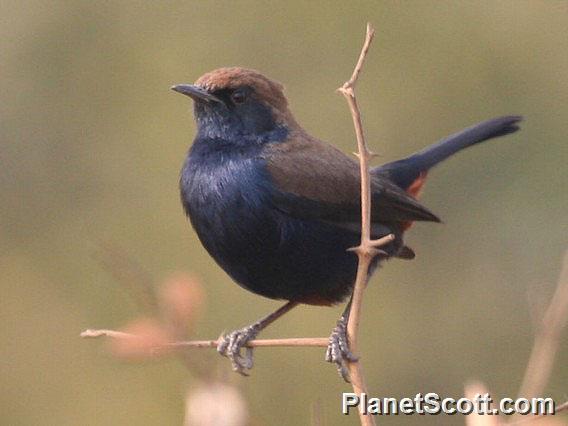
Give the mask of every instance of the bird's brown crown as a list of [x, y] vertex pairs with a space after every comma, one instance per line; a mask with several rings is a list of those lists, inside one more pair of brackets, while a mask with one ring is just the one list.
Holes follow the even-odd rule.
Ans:
[[241, 87], [247, 87], [251, 88], [256, 98], [272, 107], [277, 117], [283, 119], [292, 118], [288, 108], [288, 102], [283, 92], [284, 88], [282, 84], [266, 77], [256, 70], [237, 67], [228, 67], [214, 70], [205, 74], [198, 79], [195, 84], [210, 92], [226, 89], [235, 89]]

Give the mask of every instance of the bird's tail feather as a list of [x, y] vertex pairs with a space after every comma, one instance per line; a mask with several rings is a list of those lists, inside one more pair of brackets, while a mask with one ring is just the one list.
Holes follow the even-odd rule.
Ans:
[[435, 165], [461, 150], [472, 145], [485, 141], [489, 139], [513, 133], [519, 129], [518, 123], [523, 118], [519, 116], [506, 116], [493, 119], [477, 124], [436, 143], [404, 159], [386, 164], [373, 169], [372, 173], [387, 175], [393, 181], [402, 188], [407, 189], [422, 175]]

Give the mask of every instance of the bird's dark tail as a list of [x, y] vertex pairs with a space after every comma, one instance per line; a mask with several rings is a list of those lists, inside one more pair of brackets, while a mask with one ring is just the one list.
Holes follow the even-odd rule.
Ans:
[[513, 133], [519, 129], [518, 123], [523, 118], [519, 116], [506, 116], [493, 119], [477, 124], [436, 143], [404, 159], [386, 164], [373, 169], [372, 173], [385, 175], [402, 188], [408, 190], [418, 181], [422, 179], [427, 171], [434, 166], [462, 149], [489, 139]]

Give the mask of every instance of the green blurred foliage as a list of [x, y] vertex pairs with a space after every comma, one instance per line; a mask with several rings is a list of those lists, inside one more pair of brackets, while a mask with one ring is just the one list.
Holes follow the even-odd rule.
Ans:
[[[364, 303], [361, 350], [370, 389], [375, 396], [405, 396], [432, 391], [459, 398], [468, 379], [484, 380], [496, 397], [516, 395], [533, 339], [529, 305], [545, 302], [553, 290], [568, 237], [567, 161], [568, 75], [568, 5], [565, 1], [275, 2], [237, 1], [233, 2], [5, 1], [0, 2], [1, 97], [0, 174], [0, 423], [14, 425], [182, 424], [184, 387], [193, 380], [176, 360], [129, 365], [110, 356], [101, 341], [79, 341], [78, 332], [89, 327], [120, 327], [138, 314], [135, 302], [93, 255], [103, 240], [118, 245], [160, 282], [173, 271], [190, 270], [202, 277], [208, 294], [207, 310], [197, 327], [196, 338], [213, 338], [222, 330], [241, 327], [279, 305], [248, 293], [233, 284], [205, 253], [182, 213], [177, 190], [178, 172], [195, 130], [188, 101], [168, 90], [173, 83], [191, 82], [205, 72], [221, 66], [238, 65], [255, 68], [284, 83], [296, 117], [310, 132], [351, 152], [354, 148], [353, 128], [344, 100], [333, 91], [351, 74], [368, 20], [378, 32], [358, 89], [367, 135], [382, 161], [395, 159], [475, 122], [502, 114], [525, 114], [522, 132], [464, 152], [432, 173], [422, 201], [445, 220], [444, 225], [416, 224], [406, 239], [418, 254], [414, 262], [391, 261], [373, 278]], [[253, 424], [308, 424], [313, 404], [318, 403], [326, 424], [357, 424], [357, 417], [344, 418], [339, 412], [341, 391], [348, 391], [319, 349], [259, 349], [251, 378], [230, 377], [242, 387], [250, 405]], [[341, 309], [301, 307], [266, 331], [265, 336], [327, 336]], [[566, 399], [568, 345], [563, 342], [548, 393], [559, 400]], [[381, 419], [384, 424], [456, 424], [460, 418], [411, 416]], [[212, 352], [208, 356], [213, 368], [229, 366]]]

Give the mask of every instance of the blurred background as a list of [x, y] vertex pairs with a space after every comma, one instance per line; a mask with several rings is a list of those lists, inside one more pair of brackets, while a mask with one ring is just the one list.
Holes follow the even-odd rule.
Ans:
[[[378, 32], [357, 90], [368, 138], [383, 162], [394, 160], [478, 121], [504, 114], [524, 114], [523, 131], [464, 152], [433, 171], [421, 200], [444, 220], [444, 224], [416, 224], [406, 238], [418, 255], [413, 262], [391, 261], [373, 277], [364, 301], [361, 346], [369, 388], [374, 396], [403, 397], [426, 391], [459, 398], [467, 381], [478, 378], [487, 384], [494, 398], [517, 395], [532, 343], [533, 325], [530, 312], [547, 302], [553, 292], [568, 239], [567, 163], [568, 159], [568, 3], [563, 1], [279, 2], [219, 2], [203, 1], [165, 2], [5, 1], [0, 2], [0, 121], [0, 423], [14, 425], [146, 425], [183, 423], [185, 391], [198, 385], [195, 377], [176, 358], [131, 364], [112, 356], [104, 342], [79, 340], [79, 331], [90, 327], [120, 328], [144, 313], [119, 278], [100, 258], [116, 257], [102, 246], [119, 248], [121, 254], [142, 267], [155, 287], [178, 272], [189, 272], [200, 278], [208, 301], [192, 330], [192, 338], [207, 339], [250, 323], [281, 304], [243, 291], [208, 257], [182, 213], [178, 193], [178, 173], [195, 131], [189, 100], [168, 90], [173, 83], [191, 82], [213, 68], [236, 65], [254, 68], [284, 83], [295, 115], [309, 132], [351, 153], [356, 140], [346, 102], [333, 91], [350, 76], [369, 20]], [[308, 424], [316, 416], [324, 425], [358, 424], [357, 417], [340, 415], [341, 391], [350, 391], [316, 348], [263, 349], [256, 351], [256, 365], [249, 379], [229, 373], [229, 363], [211, 350], [194, 354], [243, 392], [252, 425]], [[300, 307], [268, 329], [262, 337], [327, 336], [343, 308]], [[568, 398], [568, 343], [563, 342], [546, 394], [560, 402]], [[461, 424], [464, 419], [453, 416], [410, 416], [379, 419], [384, 424]]]

